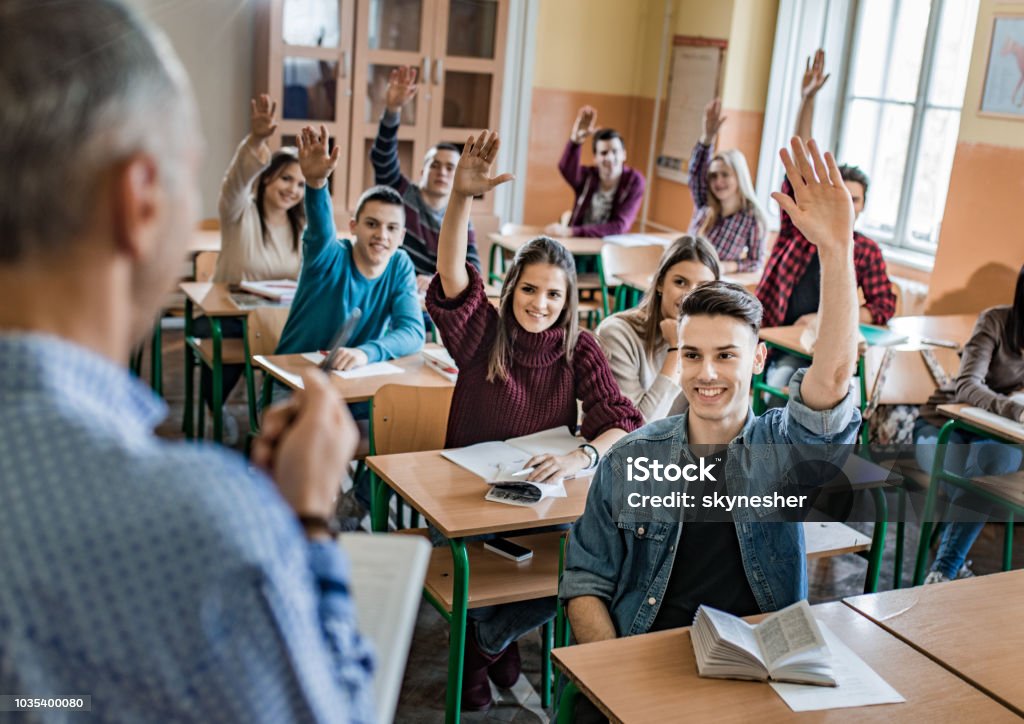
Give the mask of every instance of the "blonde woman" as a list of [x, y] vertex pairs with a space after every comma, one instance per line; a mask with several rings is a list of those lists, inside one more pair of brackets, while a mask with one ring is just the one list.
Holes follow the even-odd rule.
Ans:
[[756, 198], [747, 162], [742, 152], [736, 149], [713, 153], [715, 139], [726, 118], [721, 116], [721, 99], [713, 99], [705, 108], [702, 134], [692, 152], [689, 166], [690, 188], [695, 210], [688, 233], [706, 237], [714, 246], [722, 263], [721, 272], [726, 273], [759, 271], [763, 265], [767, 227], [765, 214]]

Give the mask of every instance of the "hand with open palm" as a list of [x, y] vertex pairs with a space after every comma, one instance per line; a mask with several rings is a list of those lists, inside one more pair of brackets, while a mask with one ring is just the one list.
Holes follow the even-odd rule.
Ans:
[[414, 97], [418, 89], [416, 82], [418, 69], [412, 66], [401, 66], [391, 70], [386, 90], [385, 101], [386, 108], [389, 112], [396, 113]]
[[276, 109], [276, 103], [271, 100], [268, 94], [261, 94], [251, 100], [251, 134], [255, 139], [264, 140], [274, 134], [277, 128], [275, 117]]
[[792, 154], [785, 149], [780, 149], [780, 156], [794, 191], [794, 198], [779, 192], [773, 192], [772, 196], [809, 241], [821, 251], [848, 253], [853, 244], [854, 213], [851, 195], [842, 178], [833, 154], [827, 152], [822, 156], [815, 141], [811, 140], [806, 147], [798, 136], [791, 139]]
[[590, 135], [596, 132], [597, 128], [596, 124], [597, 112], [593, 107], [586, 105], [579, 109], [578, 114], [574, 122], [570, 137], [573, 143], [580, 144]]
[[807, 98], [813, 97], [823, 86], [830, 76], [830, 74], [824, 74], [825, 60], [825, 54], [823, 49], [818, 49], [813, 56], [813, 61], [810, 57], [806, 60], [804, 73], [802, 78], [801, 87], [801, 98]]
[[513, 180], [514, 176], [506, 173], [496, 177], [491, 175], [500, 144], [499, 135], [485, 130], [477, 137], [470, 136], [466, 144], [457, 166], [453, 182], [453, 193], [467, 197], [478, 196], [503, 183]]
[[721, 113], [721, 98], [715, 98], [706, 105], [704, 111], [703, 124], [701, 142], [705, 145], [710, 145], [714, 140], [726, 119]]
[[340, 149], [337, 145], [330, 152], [329, 136], [325, 126], [321, 125], [319, 133], [311, 127], [307, 126], [298, 135], [296, 139], [298, 148], [299, 164], [307, 184], [315, 188], [321, 188], [326, 184], [326, 180], [334, 170], [340, 157]]

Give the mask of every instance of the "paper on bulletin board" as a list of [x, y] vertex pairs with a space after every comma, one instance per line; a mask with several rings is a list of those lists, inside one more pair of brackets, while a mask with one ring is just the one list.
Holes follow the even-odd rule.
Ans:
[[697, 45], [675, 44], [673, 49], [667, 98], [667, 118], [657, 163], [657, 176], [683, 183], [688, 183], [687, 169], [691, 151], [702, 130], [702, 119], [704, 106], [718, 95], [719, 83], [724, 50], [718, 45]]

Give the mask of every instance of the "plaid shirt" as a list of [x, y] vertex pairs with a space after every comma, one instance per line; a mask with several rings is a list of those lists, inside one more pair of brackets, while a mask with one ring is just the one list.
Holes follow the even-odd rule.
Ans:
[[[704, 235], [712, 244], [718, 253], [720, 260], [737, 261], [737, 271], [742, 272], [756, 271], [762, 267], [764, 255], [766, 230], [750, 207], [726, 217], [718, 219], [714, 226]], [[695, 210], [689, 229], [690, 234], [696, 235], [711, 211], [708, 202], [707, 170], [713, 149], [698, 142], [692, 152], [689, 165], [689, 185], [694, 204]]]
[[[781, 211], [779, 234], [766, 265], [764, 273], [755, 293], [764, 306], [763, 327], [779, 326], [785, 317], [794, 287], [804, 274], [816, 251], [814, 245], [803, 236], [785, 211]], [[854, 232], [854, 261], [857, 284], [864, 294], [865, 304], [871, 312], [873, 324], [884, 325], [895, 314], [896, 300], [881, 251], [876, 242], [858, 232]], [[793, 189], [787, 177], [783, 183], [782, 192], [792, 197]]]

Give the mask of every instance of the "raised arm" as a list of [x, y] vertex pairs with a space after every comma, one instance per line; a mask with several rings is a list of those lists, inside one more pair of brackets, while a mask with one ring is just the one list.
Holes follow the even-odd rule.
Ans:
[[584, 177], [580, 163], [581, 147], [585, 140], [596, 131], [596, 124], [597, 112], [593, 107], [586, 105], [580, 108], [570, 133], [570, 137], [559, 163], [559, 170], [562, 176], [577, 193], [582, 188]]
[[397, 133], [400, 122], [402, 108], [412, 100], [418, 90], [417, 79], [417, 68], [408, 66], [393, 68], [390, 74], [385, 97], [385, 111], [382, 117], [370, 156], [374, 171], [375, 183], [390, 186], [397, 189], [403, 180], [399, 162]]
[[303, 267], [308, 268], [316, 265], [322, 252], [337, 239], [329, 192], [327, 188], [327, 179], [334, 170], [340, 156], [340, 148], [336, 145], [332, 152], [328, 152], [329, 138], [325, 126], [321, 125], [319, 133], [311, 127], [305, 127], [296, 137], [298, 149], [300, 167], [306, 180], [307, 190], [305, 198], [305, 206], [307, 218], [307, 226], [303, 236]]
[[505, 174], [495, 177], [491, 175], [500, 144], [499, 135], [485, 130], [477, 137], [470, 136], [456, 168], [451, 196], [442, 222], [438, 241], [437, 268], [445, 298], [457, 297], [469, 285], [469, 277], [466, 270], [469, 220], [473, 196], [480, 195], [514, 178], [513, 174]]
[[275, 118], [276, 105], [266, 93], [251, 100], [251, 113], [250, 132], [236, 150], [222, 182], [218, 204], [218, 210], [222, 225], [231, 224], [239, 220], [250, 202], [252, 183], [270, 161], [271, 155], [267, 140], [278, 129]]
[[804, 72], [801, 83], [801, 98], [795, 128], [795, 135], [806, 142], [811, 138], [815, 99], [817, 93], [829, 78], [829, 74], [824, 74], [825, 55], [824, 50], [819, 48], [815, 53], [813, 57], [806, 60]]
[[853, 258], [853, 209], [851, 197], [842, 179], [834, 158], [829, 152], [822, 157], [813, 139], [806, 148], [803, 141], [794, 136], [791, 143], [792, 155], [783, 148], [780, 153], [789, 180], [793, 187], [795, 199], [779, 192], [771, 194], [808, 240], [817, 247], [821, 266], [820, 329], [813, 360], [800, 388], [804, 404], [815, 411], [834, 408], [847, 394], [857, 358], [858, 304]]
[[702, 133], [692, 152], [688, 170], [689, 176], [688, 184], [694, 202], [695, 210], [707, 206], [707, 169], [718, 132], [726, 118], [721, 115], [721, 102], [720, 98], [715, 98], [705, 106], [702, 127]]

